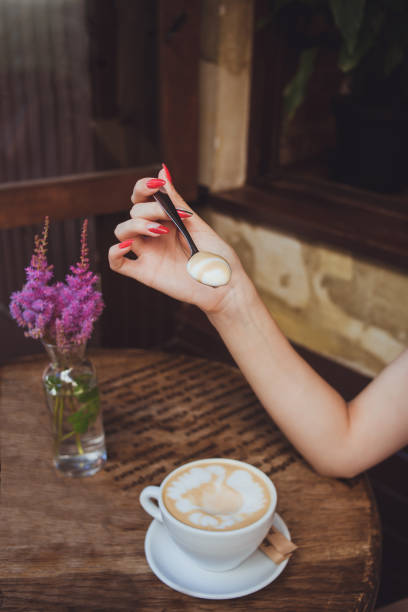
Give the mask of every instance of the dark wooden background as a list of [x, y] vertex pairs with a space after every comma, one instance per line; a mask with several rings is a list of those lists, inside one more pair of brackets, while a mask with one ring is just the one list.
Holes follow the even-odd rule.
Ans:
[[200, 0], [175, 0], [170, 3], [160, 0], [82, 0], [70, 3], [63, 0], [44, 0], [42, 4], [0, 3], [0, 22], [0, 82], [2, 94], [0, 109], [0, 255], [2, 266], [0, 281], [0, 334], [4, 340], [0, 350], [0, 363], [19, 355], [42, 351], [38, 343], [24, 337], [8, 313], [9, 295], [24, 284], [24, 269], [30, 259], [35, 234], [39, 232], [45, 214], [51, 217], [49, 260], [55, 264], [55, 276], [60, 280], [79, 256], [81, 220], [89, 217], [89, 242], [92, 267], [100, 274], [106, 307], [92, 340], [94, 344], [143, 347], [162, 344], [171, 334], [171, 313], [175, 304], [151, 290], [112, 273], [107, 265], [107, 251], [116, 240], [113, 234], [115, 225], [128, 217], [131, 191], [138, 178], [157, 175], [162, 161], [166, 162], [185, 197], [194, 202], [197, 193], [198, 73]]

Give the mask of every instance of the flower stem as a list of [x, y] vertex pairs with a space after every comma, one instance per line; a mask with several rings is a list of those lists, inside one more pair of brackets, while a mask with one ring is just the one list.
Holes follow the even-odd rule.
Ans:
[[59, 441], [60, 441], [62, 437], [63, 427], [64, 405], [64, 400], [63, 396], [58, 397], [59, 405], [59, 420], [58, 437]]
[[70, 437], [72, 437], [75, 433], [76, 432], [72, 431], [66, 434], [61, 438], [61, 442], [69, 438]]
[[76, 438], [76, 443], [79, 454], [84, 454], [84, 452], [80, 438], [79, 432], [75, 434]]
[[[53, 403], [54, 448], [55, 456], [61, 452], [61, 443], [75, 436], [75, 443], [78, 454], [83, 456], [84, 450], [81, 438], [81, 433], [77, 432], [78, 424], [74, 420], [71, 426], [71, 431], [66, 432], [70, 425], [71, 419], [80, 414], [74, 392], [70, 389], [62, 389], [60, 393], [57, 392], [55, 395], [51, 395]], [[81, 428], [82, 430], [84, 425], [80, 422]], [[69, 454], [69, 448], [65, 449]], [[86, 432], [89, 424], [88, 422]]]
[[53, 405], [53, 414], [54, 420], [53, 418], [54, 425], [54, 429], [57, 434], [58, 424], [58, 405], [59, 407], [58, 400], [58, 396], [56, 396], [55, 401]]

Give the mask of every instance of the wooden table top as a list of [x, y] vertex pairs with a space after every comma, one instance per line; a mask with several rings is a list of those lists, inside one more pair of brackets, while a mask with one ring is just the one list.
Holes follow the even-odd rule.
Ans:
[[[137, 350], [102, 350], [89, 353], [96, 366], [103, 399], [105, 431], [109, 458], [105, 468], [93, 477], [75, 480], [61, 476], [53, 469], [48, 417], [40, 379], [47, 358], [25, 358], [0, 369], [0, 401], [2, 424], [2, 515], [0, 537], [0, 609], [9, 611], [52, 612], [137, 610], [142, 611], [278, 610], [287, 612], [352, 611], [372, 610], [375, 601], [380, 559], [380, 524], [375, 504], [365, 475], [347, 482], [318, 476], [302, 459], [269, 419], [238, 370], [226, 365], [187, 356]], [[151, 519], [138, 504], [139, 493], [146, 484], [158, 484], [172, 468], [191, 460], [218, 456], [237, 458], [259, 467], [273, 479], [278, 489], [278, 511], [290, 529], [293, 540], [299, 547], [280, 576], [266, 588], [240, 599], [217, 601], [193, 598], [170, 589], [151, 572], [144, 555], [144, 537]]]

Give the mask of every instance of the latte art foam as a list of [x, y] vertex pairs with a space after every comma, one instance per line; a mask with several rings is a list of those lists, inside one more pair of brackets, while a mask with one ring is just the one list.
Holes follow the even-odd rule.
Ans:
[[265, 483], [256, 473], [238, 466], [226, 463], [203, 463], [179, 471], [166, 483], [163, 493], [164, 504], [172, 515], [179, 520], [189, 525], [200, 529], [211, 530], [231, 530], [241, 528], [253, 523], [263, 516], [268, 509], [271, 500], [268, 488]]
[[190, 258], [187, 264], [187, 271], [194, 279], [204, 284], [214, 287], [225, 285], [230, 281], [231, 275], [231, 269], [227, 261], [222, 257], [213, 253], [204, 251], [199, 251]]

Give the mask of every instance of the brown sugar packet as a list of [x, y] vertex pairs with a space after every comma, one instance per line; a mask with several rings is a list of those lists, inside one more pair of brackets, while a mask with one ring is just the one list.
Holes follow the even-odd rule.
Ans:
[[291, 556], [292, 552], [298, 548], [294, 543], [289, 540], [278, 530], [272, 526], [269, 532], [259, 547], [274, 563], [279, 564], [283, 561]]

